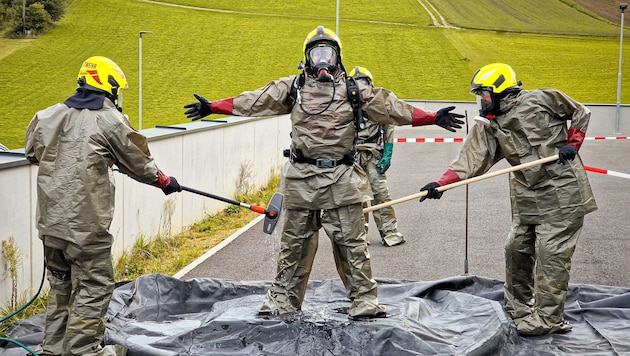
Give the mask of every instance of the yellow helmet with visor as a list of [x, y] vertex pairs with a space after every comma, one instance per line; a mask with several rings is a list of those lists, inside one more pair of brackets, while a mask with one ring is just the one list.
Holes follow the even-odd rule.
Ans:
[[77, 80], [79, 86], [89, 90], [93, 90], [106, 92], [108, 97], [118, 106], [122, 107], [122, 89], [128, 88], [128, 83], [125, 75], [120, 67], [110, 59], [102, 56], [93, 56], [84, 61], [80, 69]]

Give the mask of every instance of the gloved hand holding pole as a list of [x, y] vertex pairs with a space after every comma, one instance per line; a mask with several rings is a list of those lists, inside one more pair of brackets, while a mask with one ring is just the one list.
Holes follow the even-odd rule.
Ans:
[[[478, 176], [439, 187], [435, 190], [441, 192], [458, 187], [504, 174], [520, 170], [526, 168], [551, 162], [559, 159], [559, 155], [554, 155], [549, 157], [544, 158], [530, 162], [514, 166], [494, 172], [488, 173]], [[427, 195], [428, 191], [422, 191], [418, 193], [384, 203], [368, 207], [362, 210], [365, 213], [380, 209], [385, 207], [401, 203], [407, 201], [423, 197]]]

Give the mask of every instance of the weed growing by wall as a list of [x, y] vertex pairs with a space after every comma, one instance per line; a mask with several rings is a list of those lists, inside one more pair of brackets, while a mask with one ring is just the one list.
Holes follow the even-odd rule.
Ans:
[[1, 254], [2, 256], [4, 273], [2, 277], [11, 279], [11, 289], [10, 308], [15, 309], [17, 308], [18, 296], [18, 270], [23, 254], [18, 247], [13, 236], [9, 236], [8, 240], [2, 240], [2, 250]]

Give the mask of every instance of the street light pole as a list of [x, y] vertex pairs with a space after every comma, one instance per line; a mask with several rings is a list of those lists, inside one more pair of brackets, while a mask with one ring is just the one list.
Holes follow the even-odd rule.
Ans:
[[338, 37], [339, 35], [339, 14], [340, 4], [340, 0], [337, 0], [336, 3], [336, 32], [335, 32]]
[[150, 34], [154, 32], [148, 31], [140, 31], [139, 34], [139, 97], [138, 102], [139, 108], [138, 119], [139, 121], [138, 126], [138, 130], [142, 130], [142, 42], [143, 34]]
[[622, 69], [622, 56], [623, 40], [624, 18], [624, 10], [628, 7], [628, 3], [620, 3], [619, 7], [621, 11], [620, 41], [619, 63], [618, 78], [616, 110], [615, 130], [615, 134], [619, 134], [620, 118], [620, 111], [621, 91]]
[[25, 20], [25, 10], [26, 0], [23, 0], [23, 6], [22, 17], [23, 27], [23, 31], [24, 35], [26, 35]]

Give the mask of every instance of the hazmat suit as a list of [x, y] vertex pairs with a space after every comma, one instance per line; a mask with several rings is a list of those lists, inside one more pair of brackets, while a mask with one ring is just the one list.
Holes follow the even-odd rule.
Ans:
[[[356, 143], [357, 157], [359, 164], [366, 172], [374, 198], [371, 202], [372, 206], [391, 201], [385, 173], [390, 168], [393, 149], [394, 131], [394, 125], [370, 122], [366, 119], [364, 125], [359, 129]], [[383, 245], [391, 247], [405, 242], [404, 236], [398, 231], [396, 215], [393, 207], [389, 206], [373, 211], [372, 214]], [[373, 85], [373, 76], [367, 68], [357, 66], [350, 71], [349, 75], [357, 80], [365, 81], [368, 85]], [[365, 213], [365, 240], [369, 242], [368, 230], [369, 222], [369, 213]], [[365, 202], [364, 208], [369, 205]]]
[[[46, 314], [44, 338], [39, 355], [99, 355], [126, 354], [126, 347], [115, 345], [101, 346], [105, 330], [105, 316], [115, 284], [111, 249], [114, 237], [108, 232], [114, 214], [115, 189], [112, 165], [135, 180], [162, 188], [165, 194], [181, 190], [175, 178], [167, 176], [158, 169], [149, 151], [146, 138], [133, 129], [119, 107], [111, 86], [90, 86], [90, 79], [106, 84], [108, 76], [115, 78], [121, 87], [126, 87], [126, 79], [116, 64], [104, 57], [92, 57], [85, 61], [79, 76], [79, 87], [76, 93], [64, 102], [37, 112], [28, 126], [25, 141], [26, 158], [31, 164], [38, 165], [37, 184], [37, 226], [43, 245], [50, 289]], [[87, 83], [84, 78], [86, 68], [92, 71]]]
[[[495, 97], [496, 108], [483, 114], [491, 119], [474, 124], [458, 155], [438, 181], [427, 184], [422, 190], [428, 190], [428, 198], [440, 198], [434, 188], [486, 173], [494, 164], [503, 159], [513, 166], [560, 154], [560, 161], [531, 167], [510, 173], [510, 195], [512, 211], [512, 226], [505, 247], [506, 280], [504, 289], [506, 310], [515, 322], [519, 334], [526, 336], [570, 331], [571, 326], [562, 319], [570, 274], [571, 260], [583, 223], [584, 215], [597, 209], [586, 173], [577, 151], [583, 142], [590, 117], [590, 110], [556, 89], [524, 90], [519, 88]], [[509, 66], [502, 64], [499, 68], [514, 73]], [[476, 82], [473, 76], [473, 91]], [[564, 152], [572, 153], [565, 157]], [[498, 82], [507, 78], [498, 78]]]
[[[366, 172], [374, 198], [370, 204], [377, 205], [391, 201], [384, 166], [383, 164], [390, 165], [391, 155], [393, 147], [393, 135], [394, 129], [393, 125], [383, 124], [368, 123], [366, 128], [359, 131], [359, 136], [356, 147], [358, 154], [358, 161], [360, 165]], [[404, 236], [398, 231], [397, 222], [395, 211], [392, 206], [382, 208], [372, 211], [372, 214], [383, 245], [391, 247], [401, 244], [405, 242]], [[366, 229], [366, 242], [367, 240], [367, 227], [369, 220], [369, 213], [365, 213]], [[368, 206], [367, 202], [364, 207]]]
[[[338, 271], [346, 289], [347, 295], [352, 302], [348, 310], [349, 317], [372, 317], [385, 315], [386, 308], [378, 304], [377, 284], [373, 277], [367, 245], [363, 239], [364, 230], [361, 204], [373, 198], [365, 172], [354, 159], [355, 135], [356, 131], [353, 111], [346, 88], [346, 74], [340, 62], [340, 43], [335, 33], [320, 26], [309, 34], [305, 42], [306, 62], [313, 62], [309, 55], [313, 47], [327, 54], [327, 46], [333, 48], [338, 57], [335, 65], [307, 66], [303, 85], [299, 88], [298, 99], [293, 107], [288, 99], [296, 77], [292, 76], [272, 81], [262, 88], [244, 92], [234, 97], [211, 102], [197, 95], [199, 102], [186, 105], [186, 115], [194, 121], [211, 113], [245, 116], [261, 116], [290, 114], [291, 128], [291, 145], [289, 162], [283, 167], [281, 191], [284, 195], [283, 229], [281, 238], [276, 277], [260, 310], [264, 314], [281, 314], [300, 310], [318, 244], [319, 229], [323, 228], [331, 241]], [[364, 84], [359, 85], [362, 108], [368, 118], [378, 118], [380, 123], [402, 125], [421, 125], [438, 124], [450, 130], [461, 127], [461, 115], [448, 112], [454, 107], [442, 109], [436, 113], [420, 109], [400, 100], [391, 92], [383, 88], [374, 88]]]

